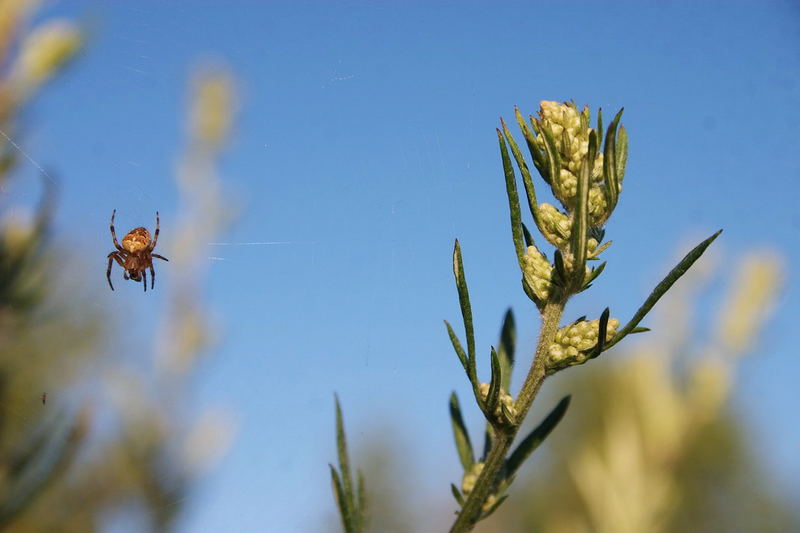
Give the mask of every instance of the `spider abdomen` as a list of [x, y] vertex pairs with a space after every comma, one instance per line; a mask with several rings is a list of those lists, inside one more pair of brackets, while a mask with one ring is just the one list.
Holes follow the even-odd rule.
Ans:
[[143, 227], [132, 229], [122, 240], [122, 247], [130, 253], [137, 253], [146, 250], [150, 244], [151, 238], [149, 231]]

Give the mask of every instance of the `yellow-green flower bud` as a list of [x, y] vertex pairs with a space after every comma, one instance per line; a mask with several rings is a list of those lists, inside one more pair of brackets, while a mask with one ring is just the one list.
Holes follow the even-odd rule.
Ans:
[[524, 277], [527, 284], [538, 298], [543, 301], [547, 300], [550, 292], [553, 266], [537, 248], [533, 246], [529, 246], [524, 257]]
[[543, 235], [550, 243], [559, 248], [563, 248], [569, 241], [572, 226], [572, 222], [569, 216], [561, 212], [554, 206], [548, 203], [542, 203], [539, 207], [539, 217], [541, 224], [540, 229]]
[[473, 490], [478, 477], [482, 471], [484, 467], [484, 462], [477, 462], [472, 465], [471, 471], [465, 473], [462, 479], [462, 493], [466, 496]]
[[[498, 399], [498, 404], [494, 413], [495, 417], [504, 420], [509, 423], [513, 423], [516, 416], [516, 410], [514, 406], [514, 398], [502, 388], [500, 388]], [[481, 383], [479, 386], [479, 392], [484, 403], [487, 400], [490, 387], [490, 383]], [[505, 413], [503, 408], [503, 407], [505, 407]]]
[[484, 512], [488, 512], [496, 502], [498, 497], [494, 494], [490, 494], [487, 498], [481, 509]]
[[[558, 330], [548, 350], [548, 369], [550, 373], [565, 367], [584, 363], [587, 359], [586, 353], [597, 345], [600, 320], [580, 321], [562, 328]], [[614, 318], [609, 318], [606, 329], [606, 338], [612, 338], [619, 326], [619, 321]]]

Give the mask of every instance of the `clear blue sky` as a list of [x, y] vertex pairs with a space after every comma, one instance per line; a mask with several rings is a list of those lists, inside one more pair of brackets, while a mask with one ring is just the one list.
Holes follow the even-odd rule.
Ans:
[[[605, 275], [569, 314], [595, 314], [608, 303], [619, 317], [628, 317], [674, 257], [676, 246], [725, 228], [718, 250], [729, 260], [754, 247], [773, 247], [785, 254], [788, 273], [781, 314], [769, 324], [763, 353], [742, 364], [736, 406], [762, 430], [759, 445], [784, 483], [798, 491], [797, 379], [800, 374], [796, 332], [800, 174], [800, 7], [792, 2], [551, 2], [346, 2], [141, 2], [66, 3], [44, 12], [83, 18], [94, 31], [84, 56], [34, 105], [28, 150], [36, 160], [56, 166], [64, 182], [58, 232], [73, 232], [86, 253], [97, 257], [95, 270], [84, 273], [103, 287], [108, 217], [113, 207], [124, 211], [130, 226], [149, 222], [152, 211], [161, 210], [165, 251], [177, 203], [172, 170], [181, 143], [187, 76], [206, 57], [223, 60], [239, 80], [242, 104], [234, 139], [222, 165], [226, 185], [238, 200], [242, 212], [225, 241], [291, 241], [293, 245], [211, 248], [208, 255], [228, 259], [211, 263], [207, 294], [225, 335], [198, 375], [196, 402], [201, 406], [223, 404], [239, 414], [240, 432], [228, 456], [200, 485], [181, 525], [184, 532], [306, 532], [333, 510], [326, 463], [334, 459], [332, 392], [343, 399], [351, 443], [365, 442], [370, 432], [394, 431], [419, 459], [407, 469], [422, 476], [419, 495], [447, 501], [447, 485], [459, 476], [446, 416], [446, 396], [465, 382], [440, 320], [459, 318], [450, 269], [453, 238], [462, 241], [481, 348], [494, 342], [504, 308], [513, 305], [520, 319], [533, 311], [519, 288], [495, 134], [499, 116], [511, 118], [514, 104], [533, 114], [540, 100], [573, 100], [612, 112], [624, 105], [631, 149], [624, 194], [606, 234], [614, 241]], [[137, 304], [131, 292], [109, 294], [107, 304], [126, 302], [126, 317], [160, 312], [165, 287], [176, 274], [163, 264], [156, 292]], [[533, 326], [520, 334], [523, 347], [533, 344]]]

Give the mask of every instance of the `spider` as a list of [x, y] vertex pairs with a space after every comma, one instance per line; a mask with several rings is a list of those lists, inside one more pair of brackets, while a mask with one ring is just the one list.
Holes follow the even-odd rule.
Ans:
[[110, 230], [116, 250], [111, 252], [108, 256], [107, 278], [110, 288], [114, 290], [111, 280], [111, 272], [114, 260], [124, 269], [124, 279], [131, 279], [135, 281], [143, 281], [144, 290], [146, 293], [147, 278], [145, 270], [149, 268], [151, 276], [151, 290], [154, 286], [155, 274], [152, 261], [153, 257], [168, 261], [168, 259], [158, 254], [152, 253], [157, 244], [160, 223], [158, 211], [156, 215], [156, 227], [152, 241], [149, 231], [143, 227], [139, 227], [132, 230], [123, 237], [121, 247], [117, 239], [114, 226], [114, 221], [116, 210], [114, 210], [111, 217]]

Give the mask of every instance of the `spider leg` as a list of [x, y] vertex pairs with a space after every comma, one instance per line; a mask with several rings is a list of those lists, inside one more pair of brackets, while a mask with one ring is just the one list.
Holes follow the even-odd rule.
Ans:
[[146, 285], [147, 287], [147, 280], [146, 271], [143, 270], [142, 273], [142, 277], [144, 292], [148, 291], [147, 290]]
[[121, 251], [122, 252], [126, 251], [119, 245], [117, 238], [115, 231], [114, 222], [116, 210], [113, 210], [111, 220], [110, 227], [111, 235], [112, 233], [113, 242], [117, 250]]
[[108, 257], [107, 280], [112, 291], [114, 290], [113, 285], [111, 281], [111, 276], [110, 278], [113, 262], [115, 259], [119, 265], [124, 268], [124, 264], [122, 260], [117, 252], [111, 252]]
[[160, 231], [160, 223], [159, 214], [157, 210], [156, 215], [156, 227], [154, 233], [153, 240], [149, 248], [150, 252], [151, 251], [156, 247], [156, 245]]
[[155, 273], [154, 266], [153, 268], [152, 261], [149, 268], [151, 276], [151, 290], [154, 289]]
[[151, 254], [152, 257], [155, 257], [161, 259], [165, 261], [170, 261], [167, 258], [162, 256], [158, 254]]

